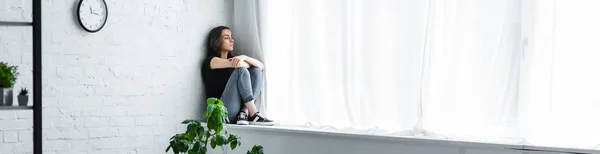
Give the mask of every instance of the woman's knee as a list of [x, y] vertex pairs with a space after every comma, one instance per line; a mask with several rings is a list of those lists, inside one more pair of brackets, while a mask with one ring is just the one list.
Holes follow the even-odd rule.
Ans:
[[256, 80], [262, 80], [263, 77], [263, 73], [261, 69], [256, 67], [251, 67], [250, 69], [249, 67], [250, 76], [252, 80], [252, 82], [260, 82]]
[[262, 73], [263, 73], [261, 69], [257, 67], [253, 67], [249, 68], [250, 75], [251, 74], [260, 75], [262, 75]]
[[240, 75], [241, 76], [249, 76], [250, 74], [249, 70], [247, 68], [243, 67], [238, 67], [240, 68], [236, 68], [234, 71], [238, 72]]

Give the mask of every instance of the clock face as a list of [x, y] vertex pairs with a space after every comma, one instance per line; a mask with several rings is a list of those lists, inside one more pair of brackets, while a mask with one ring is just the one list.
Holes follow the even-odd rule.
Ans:
[[81, 26], [87, 31], [90, 32], [96, 32], [103, 28], [106, 22], [107, 18], [107, 14], [108, 12], [106, 4], [104, 0], [80, 0], [77, 12], [80, 25]]

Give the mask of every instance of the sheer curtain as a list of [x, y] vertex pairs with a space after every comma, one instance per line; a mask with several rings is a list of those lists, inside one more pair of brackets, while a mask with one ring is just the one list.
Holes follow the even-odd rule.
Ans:
[[372, 1], [350, 0], [304, 0], [302, 1], [268, 1], [268, 19], [269, 19], [266, 46], [266, 62], [269, 80], [268, 90], [269, 113], [283, 125], [323, 127], [353, 131], [367, 131], [394, 130], [409, 134], [418, 121], [418, 111], [420, 95], [422, 56], [425, 38], [428, 1], [400, 0], [391, 1], [377, 0]]
[[337, 130], [375, 134], [435, 137], [445, 139], [518, 144], [594, 148], [600, 141], [600, 125], [594, 122], [600, 115], [600, 79], [600, 59], [600, 47], [593, 42], [600, 42], [600, 19], [592, 16], [599, 14], [597, 1], [540, 0], [430, 0], [426, 1], [404, 0], [301, 0], [267, 1], [263, 9], [269, 14], [261, 18], [267, 20], [263, 48], [268, 80], [267, 93], [269, 116], [283, 125]]
[[600, 33], [600, 18], [596, 18], [600, 11], [596, 8], [600, 7], [600, 1], [576, 0], [533, 0], [528, 2], [531, 8], [531, 16], [524, 18], [531, 32], [525, 35], [529, 43], [525, 48], [526, 53], [524, 57], [520, 104], [523, 118], [522, 131], [525, 136], [526, 144], [560, 147], [570, 147], [586, 149], [600, 149], [600, 124], [598, 120], [600, 116], [600, 71], [600, 49], [598, 45]]
[[480, 140], [511, 141], [515, 139], [518, 144], [517, 132], [518, 122], [517, 116], [518, 109], [517, 104], [520, 55], [521, 9], [521, 0], [484, 1], [474, 0], [464, 0], [460, 1], [450, 0], [431, 0], [426, 48], [422, 93], [423, 117], [423, 129], [433, 133], [456, 139], [473, 140]]
[[517, 84], [519, 63], [520, 5], [517, 0], [505, 1], [445, 1], [441, 0], [423, 1], [355, 1], [278, 1], [269, 3], [269, 15], [273, 22], [269, 22], [271, 36], [268, 45], [267, 61], [271, 64], [269, 70], [278, 74], [271, 74], [269, 89], [278, 89], [269, 92], [270, 106], [270, 110], [282, 124], [329, 126], [336, 128], [350, 127], [367, 129], [372, 128], [405, 134], [423, 134], [449, 136], [461, 136], [468, 135], [488, 138], [492, 134], [502, 137], [513, 137], [517, 126], [516, 115]]
[[[266, 8], [266, 0], [234, 0], [233, 3], [233, 22], [231, 27], [234, 39], [236, 44], [235, 55], [246, 55], [257, 59], [264, 62], [265, 58], [264, 51], [264, 41], [266, 36], [265, 31], [268, 18], [266, 18]], [[266, 85], [269, 81], [265, 79], [263, 92], [260, 95], [256, 100], [256, 105], [262, 115], [268, 115], [266, 108], [266, 92], [267, 90]], [[265, 73], [268, 70], [264, 70]]]

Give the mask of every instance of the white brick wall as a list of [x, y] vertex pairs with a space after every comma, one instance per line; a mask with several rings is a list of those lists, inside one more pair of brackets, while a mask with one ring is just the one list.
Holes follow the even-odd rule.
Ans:
[[[184, 130], [179, 123], [186, 118], [200, 116], [200, 106], [203, 100], [200, 72], [200, 63], [204, 38], [212, 26], [231, 24], [232, 0], [106, 0], [109, 8], [109, 16], [107, 24], [102, 31], [92, 34], [82, 30], [75, 19], [75, 11], [78, 0], [43, 0], [43, 7], [43, 124], [44, 154], [141, 154], [164, 153], [169, 137]], [[0, 60], [18, 65], [21, 75], [15, 86], [15, 94], [21, 87], [32, 88], [31, 28], [0, 27]], [[32, 111], [0, 111], [0, 154], [11, 154], [32, 153]], [[31, 0], [0, 0], [0, 21], [31, 21]]]

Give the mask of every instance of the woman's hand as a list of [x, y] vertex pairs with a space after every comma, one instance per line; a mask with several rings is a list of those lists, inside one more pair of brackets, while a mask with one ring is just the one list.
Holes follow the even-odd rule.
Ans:
[[242, 67], [246, 68], [250, 68], [250, 64], [245, 61], [239, 61], [238, 64], [233, 66], [233, 68], [238, 68]]
[[246, 56], [244, 55], [239, 55], [241, 56], [237, 56], [229, 59], [229, 61], [233, 62], [231, 63], [233, 68], [237, 68], [241, 66], [242, 65], [241, 63], [245, 62]]
[[265, 69], [264, 68], [264, 64], [258, 60], [251, 57], [244, 56], [245, 63], [246, 61], [249, 65], [254, 66], [260, 69], [261, 70]]
[[239, 55], [241, 56], [237, 56], [229, 59], [232, 63], [232, 67], [235, 68], [244, 67], [248, 68], [251, 66], [245, 61], [247, 58], [247, 56], [243, 55]]
[[252, 66], [250, 64], [245, 61], [241, 61], [238, 67], [236, 68], [242, 67], [246, 68], [250, 68]]

